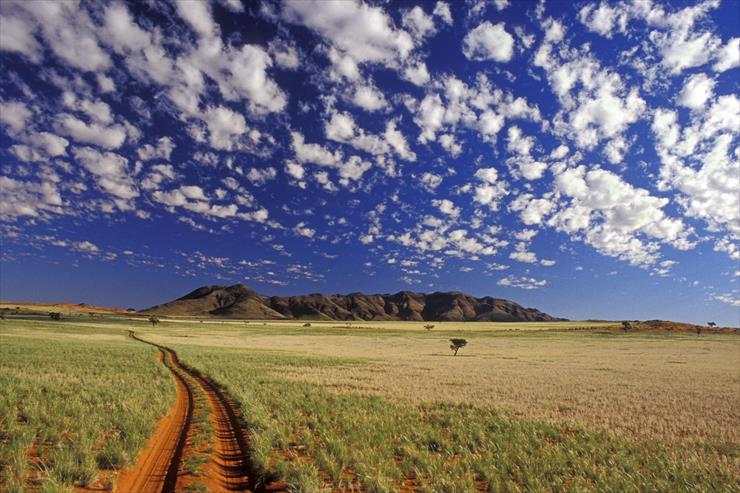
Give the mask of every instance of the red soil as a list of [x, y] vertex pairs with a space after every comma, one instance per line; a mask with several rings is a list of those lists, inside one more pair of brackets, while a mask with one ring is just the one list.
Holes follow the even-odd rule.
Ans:
[[[185, 380], [172, 368], [178, 364], [172, 352], [160, 349], [160, 359], [172, 371], [177, 383], [177, 394], [175, 403], [169, 414], [158, 423], [155, 434], [149, 441], [146, 448], [140, 455], [135, 465], [130, 469], [122, 471], [119, 477], [117, 491], [121, 493], [157, 493], [175, 491], [179, 465], [186, 442], [188, 429], [192, 415], [193, 401], [192, 393]], [[165, 359], [165, 351], [170, 356]]]
[[[160, 351], [160, 358], [174, 374], [178, 385], [176, 403], [168, 416], [160, 421], [155, 434], [133, 468], [122, 472], [119, 478], [117, 492], [122, 493], [170, 493], [180, 489], [187, 482], [193, 482], [183, 478], [179, 481], [177, 475], [183, 460], [183, 452], [187, 453], [188, 436], [193, 410], [193, 393], [191, 387], [193, 381], [199, 385], [208, 399], [215, 441], [204, 476], [198, 478], [198, 482], [202, 483], [213, 493], [265, 491], [285, 492], [281, 482], [256, 486], [255, 477], [250, 468], [248, 441], [242, 430], [238, 413], [235, 407], [219, 387], [209, 378], [180, 363], [175, 352], [167, 348], [142, 340], [129, 331], [129, 336], [142, 342], [156, 346]], [[184, 378], [181, 372], [190, 378]]]

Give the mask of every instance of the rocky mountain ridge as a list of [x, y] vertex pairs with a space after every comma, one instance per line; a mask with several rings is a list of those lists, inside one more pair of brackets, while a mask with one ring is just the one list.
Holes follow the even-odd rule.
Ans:
[[241, 284], [230, 286], [203, 286], [178, 299], [143, 310], [142, 313], [170, 316], [215, 317], [231, 318], [275, 320], [286, 319], [321, 320], [410, 321], [549, 321], [562, 320], [532, 308], [526, 308], [512, 301], [490, 297], [477, 298], [461, 292], [436, 292], [428, 294], [403, 291], [393, 294], [374, 294], [352, 293], [345, 295], [325, 295], [320, 293], [283, 297], [262, 295]]

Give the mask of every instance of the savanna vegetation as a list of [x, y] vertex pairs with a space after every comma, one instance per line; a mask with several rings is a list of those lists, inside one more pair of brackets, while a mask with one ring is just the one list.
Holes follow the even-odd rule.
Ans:
[[124, 332], [75, 327], [73, 323], [6, 320], [0, 326], [0, 465], [0, 491], [13, 492], [36, 491], [47, 493], [72, 491], [73, 486], [97, 486], [111, 490], [115, 484], [115, 471], [132, 464], [137, 454], [154, 431], [157, 419], [167, 412], [175, 391], [169, 372], [157, 361], [156, 351], [151, 347], [125, 339]]
[[[420, 324], [352, 324], [313, 322], [309, 331], [302, 322], [256, 323], [161, 319], [155, 326], [146, 320], [64, 318], [60, 321], [19, 321], [11, 318], [0, 323], [0, 384], [11, 391], [0, 397], [2, 488], [22, 492], [38, 469], [48, 492], [94, 481], [97, 471], [128, 464], [173, 397], [174, 383], [150, 346], [125, 339], [126, 328], [134, 328], [139, 337], [174, 348], [182, 361], [204, 373], [221, 385], [239, 408], [250, 440], [251, 459], [263, 481], [282, 477], [290, 491], [419, 491], [438, 492], [673, 491], [728, 492], [740, 490], [740, 338], [734, 334], [649, 334], [605, 324], [565, 323], [543, 324], [437, 324], [433, 331]], [[210, 448], [210, 431], [202, 396], [196, 395], [195, 457], [184, 468], [193, 476], [191, 488], [205, 487], [197, 480], [205, 465], [196, 458]], [[451, 340], [467, 341], [456, 358], [450, 350]]]
[[[184, 361], [203, 370], [226, 387], [240, 406], [253, 440], [254, 458], [265, 476], [283, 476], [299, 491], [344, 490], [381, 491], [737, 491], [740, 453], [737, 425], [740, 376], [730, 370], [740, 362], [739, 341], [735, 335], [653, 334], [623, 333], [617, 324], [612, 331], [521, 332], [479, 331], [427, 331], [424, 327], [364, 330], [317, 328], [308, 333], [290, 329], [211, 327], [188, 329], [172, 325], [168, 331], [157, 331], [149, 336], [173, 346]], [[465, 356], [454, 358], [446, 346], [466, 334]]]

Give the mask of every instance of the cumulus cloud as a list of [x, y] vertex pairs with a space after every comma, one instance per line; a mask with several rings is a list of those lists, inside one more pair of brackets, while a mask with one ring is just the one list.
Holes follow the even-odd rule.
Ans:
[[312, 238], [316, 235], [316, 230], [307, 226], [304, 222], [300, 222], [292, 229], [298, 236], [302, 236], [308, 238]]
[[41, 47], [33, 34], [35, 29], [30, 22], [22, 17], [14, 15], [6, 16], [0, 14], [0, 25], [2, 25], [2, 29], [0, 29], [0, 50], [23, 54], [36, 63], [39, 63], [41, 59]]
[[169, 137], [161, 137], [157, 142], [156, 146], [149, 144], [144, 145], [137, 151], [139, 158], [144, 161], [155, 159], [169, 160], [172, 151], [175, 147], [173, 140]]
[[240, 146], [240, 137], [247, 132], [246, 120], [244, 116], [225, 107], [220, 106], [210, 108], [205, 112], [204, 119], [207, 124], [209, 133], [209, 143], [214, 149], [229, 150], [238, 149]]
[[110, 152], [100, 152], [90, 147], [75, 147], [72, 152], [75, 159], [88, 171], [94, 175], [100, 188], [114, 197], [125, 200], [130, 200], [140, 195], [129, 172], [127, 159], [117, 154]]
[[46, 213], [55, 213], [59, 214], [63, 212], [62, 207], [63, 203], [59, 192], [55, 184], [47, 182], [39, 182], [18, 180], [4, 176], [0, 176], [0, 218], [11, 219], [21, 216], [36, 217]]
[[582, 239], [605, 255], [617, 257], [636, 265], [651, 265], [658, 260], [659, 242], [668, 243], [679, 249], [687, 249], [693, 247], [687, 236], [692, 232], [681, 219], [668, 217], [662, 209], [668, 204], [668, 199], [651, 196], [647, 190], [634, 187], [612, 172], [597, 168], [588, 171], [583, 165], [563, 171], [555, 178], [555, 190], [568, 200], [548, 219], [548, 224]]
[[91, 144], [108, 149], [117, 149], [121, 147], [125, 141], [127, 135], [125, 126], [119, 124], [107, 125], [94, 121], [87, 123], [68, 113], [62, 113], [57, 115], [54, 121], [54, 129], [59, 133], [69, 137], [80, 143], [84, 143]]
[[352, 100], [355, 105], [368, 111], [376, 111], [385, 108], [388, 104], [383, 94], [374, 87], [369, 85], [357, 85]]
[[541, 288], [547, 285], [547, 280], [539, 280], [530, 277], [510, 275], [497, 281], [497, 285], [507, 287], [513, 287], [527, 290], [531, 290]]
[[392, 20], [381, 7], [376, 7], [354, 0], [326, 3], [315, 0], [295, 0], [284, 3], [281, 15], [286, 21], [303, 25], [317, 32], [329, 42], [332, 46], [361, 63], [380, 63], [393, 68], [397, 67], [399, 60], [405, 59], [414, 47], [413, 39], [409, 33], [395, 28]]
[[711, 231], [723, 231], [731, 233], [735, 239], [740, 238], [740, 196], [737, 185], [740, 181], [740, 161], [736, 151], [732, 150], [738, 132], [737, 122], [740, 117], [740, 100], [733, 95], [719, 97], [703, 111], [696, 112], [692, 118], [692, 123], [681, 129], [676, 111], [660, 109], [656, 112], [651, 126], [656, 142], [656, 149], [661, 160], [659, 187], [664, 190], [675, 190], [679, 192], [677, 200], [688, 216], [704, 220]]
[[277, 171], [274, 167], [261, 168], [263, 169], [251, 168], [246, 176], [249, 181], [255, 185], [261, 186], [265, 184], [269, 181], [275, 179], [277, 175]]
[[474, 186], [474, 201], [482, 205], [485, 205], [494, 211], [499, 209], [501, 199], [509, 193], [505, 182], [499, 180], [497, 169], [492, 168], [480, 168], [475, 172], [475, 176], [480, 182]]
[[716, 82], [702, 73], [691, 75], [688, 79], [687, 79], [681, 92], [678, 97], [677, 102], [681, 105], [691, 109], [696, 110], [703, 108], [706, 102], [712, 98]]
[[730, 40], [721, 48], [717, 51], [716, 60], [717, 60], [713, 66], [714, 70], [718, 72], [722, 72], [740, 66], [740, 37], [735, 37]]
[[4, 125], [13, 133], [19, 133], [25, 129], [28, 121], [32, 114], [32, 113], [24, 103], [19, 101], [8, 101], [4, 102], [0, 102], [0, 122]]
[[439, 209], [439, 211], [448, 216], [455, 218], [460, 215], [461, 209], [455, 206], [453, 202], [447, 199], [440, 200], [433, 200], [433, 204]]
[[439, 17], [445, 24], [449, 25], [453, 25], [453, 19], [451, 13], [450, 8], [448, 3], [443, 1], [437, 1], [433, 11], [433, 15]]
[[478, 61], [493, 60], [499, 62], [507, 62], [512, 58], [514, 50], [514, 38], [505, 29], [504, 23], [491, 24], [488, 20], [484, 22], [469, 32], [465, 37], [463, 41], [463, 53], [468, 59]]
[[[111, 66], [110, 56], [99, 45], [96, 33], [96, 27], [86, 10], [77, 8], [74, 3], [62, 2], [15, 2], [4, 8], [10, 16], [12, 29], [24, 29], [24, 34], [15, 39], [11, 46], [28, 55], [37, 63], [41, 60], [32, 41], [34, 33], [38, 31], [54, 54], [70, 66], [92, 72], [104, 70]], [[7, 30], [4, 22], [2, 31]], [[8, 37], [14, 33], [5, 33]]]

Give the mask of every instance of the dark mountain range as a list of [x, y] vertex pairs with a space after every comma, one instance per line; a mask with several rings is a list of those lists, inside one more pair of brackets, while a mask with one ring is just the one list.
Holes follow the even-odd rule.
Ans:
[[547, 321], [562, 320], [532, 308], [525, 308], [511, 301], [489, 297], [476, 298], [461, 292], [437, 292], [428, 294], [403, 291], [393, 294], [373, 294], [353, 293], [346, 295], [332, 295], [314, 294], [284, 297], [261, 295], [241, 284], [230, 286], [204, 286], [176, 300], [146, 309], [142, 313], [173, 316], [214, 317], [249, 319], [277, 319], [395, 321]]

